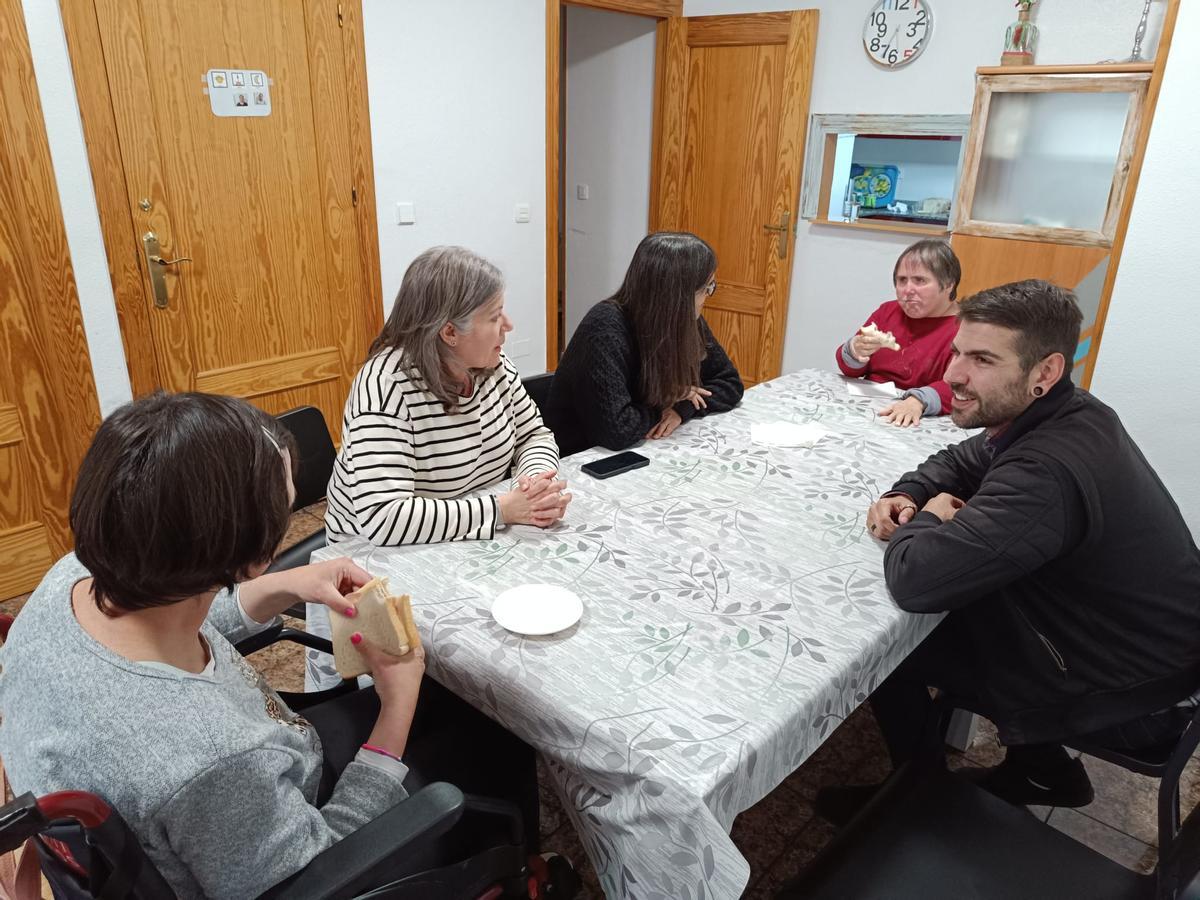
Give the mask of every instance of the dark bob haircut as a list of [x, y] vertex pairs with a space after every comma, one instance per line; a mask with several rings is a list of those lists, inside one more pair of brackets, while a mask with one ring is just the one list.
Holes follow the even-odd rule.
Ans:
[[80, 467], [70, 509], [76, 556], [92, 575], [95, 603], [106, 614], [168, 605], [218, 587], [232, 588], [252, 567], [271, 560], [288, 526], [290, 507], [282, 450], [288, 449], [295, 465], [292, 437], [274, 418], [239, 399], [196, 393], [167, 394], [159, 392], [124, 405], [102, 422]]
[[949, 298], [954, 301], [957, 297], [957, 289], [961, 279], [961, 265], [948, 240], [942, 239], [924, 239], [909, 246], [898, 257], [893, 270], [893, 284], [896, 280], [900, 266], [907, 258], [928, 269], [942, 289], [950, 289]]
[[957, 314], [959, 321], [989, 324], [1016, 332], [1014, 343], [1024, 372], [1028, 373], [1042, 360], [1056, 351], [1064, 356], [1066, 372], [1071, 371], [1079, 339], [1083, 317], [1074, 293], [1045, 280], [1029, 279], [980, 291], [962, 302]]

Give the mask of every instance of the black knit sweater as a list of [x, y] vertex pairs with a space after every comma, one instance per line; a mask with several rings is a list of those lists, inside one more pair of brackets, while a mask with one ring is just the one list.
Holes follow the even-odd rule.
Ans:
[[[552, 430], [563, 455], [598, 445], [619, 451], [640, 441], [660, 419], [662, 410], [646, 405], [640, 396], [640, 356], [630, 324], [622, 310], [612, 302], [599, 302], [587, 313], [569, 342], [556, 371], [543, 417]], [[705, 408], [697, 410], [686, 400], [673, 406], [684, 422], [708, 413], [728, 411], [737, 405], [745, 390], [736, 369], [702, 317], [698, 322], [706, 345], [706, 356], [700, 367], [701, 386], [712, 392]]]

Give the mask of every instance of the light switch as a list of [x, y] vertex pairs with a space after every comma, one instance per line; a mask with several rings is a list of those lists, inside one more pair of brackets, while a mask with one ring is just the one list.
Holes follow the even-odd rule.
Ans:
[[415, 205], [411, 202], [401, 202], [396, 204], [396, 225], [408, 225], [415, 224]]
[[577, 200], [589, 200], [589, 185], [580, 183], [576, 185]]
[[529, 203], [517, 203], [515, 207], [515, 221], [518, 223], [529, 223], [531, 220], [531, 209]]

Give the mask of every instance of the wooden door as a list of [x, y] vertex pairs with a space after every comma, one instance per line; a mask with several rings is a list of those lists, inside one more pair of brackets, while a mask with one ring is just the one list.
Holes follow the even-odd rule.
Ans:
[[818, 21], [816, 9], [787, 12], [668, 19], [659, 26], [656, 84], [655, 145], [651, 203], [651, 229], [691, 231], [708, 241], [717, 252], [719, 290], [707, 301], [704, 315], [748, 385], [778, 376], [780, 372]]
[[[202, 3], [165, 3], [147, 0], [63, 0], [71, 48], [135, 394], [155, 387], [245, 396], [272, 413], [306, 403], [319, 407], [337, 436], [348, 386], [382, 320], [368, 143], [362, 132], [365, 116], [365, 78], [351, 78], [361, 43], [343, 19], [343, 4], [326, 0], [208, 0]], [[159, 239], [163, 259], [190, 258], [164, 267], [167, 302], [156, 302], [143, 237], [151, 232]], [[219, 116], [214, 111], [213, 94], [243, 95], [250, 111], [270, 110], [268, 116]]]
[[51, 563], [71, 547], [68, 519], [70, 494], [77, 468], [100, 418], [75, 284], [26, 33], [20, 0], [0, 0], [0, 600], [33, 589]]

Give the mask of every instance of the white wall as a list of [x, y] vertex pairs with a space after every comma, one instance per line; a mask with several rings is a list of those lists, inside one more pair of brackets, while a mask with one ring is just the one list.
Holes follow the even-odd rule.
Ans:
[[[621, 283], [633, 251], [648, 228], [656, 24], [654, 19], [580, 7], [565, 8], [566, 114], [566, 146], [564, 156], [566, 237], [565, 322], [563, 346], [591, 305], [611, 295]], [[577, 185], [588, 185], [588, 200], [578, 199]]]
[[[506, 350], [525, 375], [545, 371], [545, 4], [523, 0], [446, 0], [398, 3], [393, 0], [365, 0], [363, 13], [385, 314], [389, 311], [406, 267], [420, 251], [437, 244], [461, 244], [499, 264], [507, 279], [506, 308], [515, 325]], [[415, 203], [416, 225], [395, 225], [397, 202]], [[530, 204], [531, 222], [517, 225], [513, 211], [518, 203]]]
[[1182, 2], [1163, 85], [1155, 115], [1091, 389], [1118, 413], [1181, 507], [1194, 536], [1200, 537], [1200, 479], [1195, 459], [1200, 440], [1200, 409], [1192, 398], [1200, 380], [1200, 356], [1184, 342], [1177, 347], [1169, 336], [1191, 334], [1196, 326], [1194, 254], [1200, 233], [1194, 222], [1193, 195], [1198, 179], [1188, 176], [1189, 189], [1180, 190], [1179, 175], [1193, 169], [1194, 148], [1200, 145], [1200, 121], [1195, 114], [1195, 86], [1200, 84], [1200, 4]]
[[58, 2], [54, 0], [24, 0], [24, 12], [33, 62], [59, 194], [101, 412], [105, 415], [132, 397], [90, 171]]

